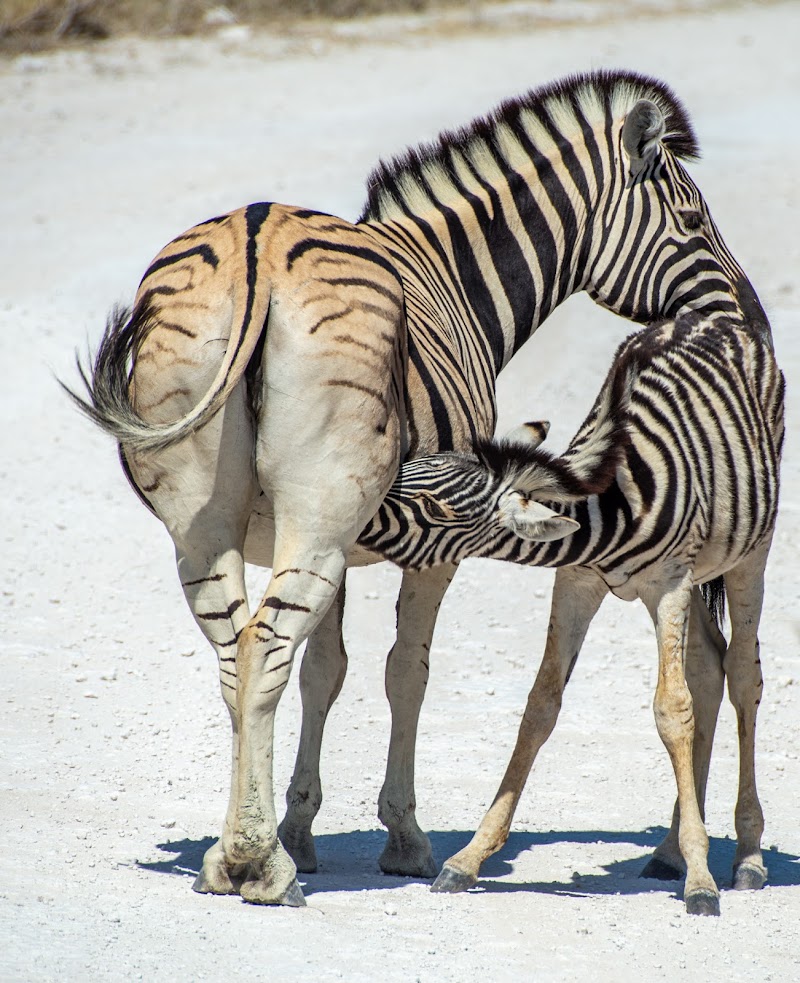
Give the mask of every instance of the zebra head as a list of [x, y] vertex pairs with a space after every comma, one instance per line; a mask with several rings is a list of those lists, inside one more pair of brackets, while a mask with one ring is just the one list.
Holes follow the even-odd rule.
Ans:
[[652, 91], [651, 98], [639, 98], [617, 123], [613, 139], [616, 180], [610, 182], [596, 212], [593, 240], [598, 244], [589, 268], [586, 291], [600, 304], [625, 317], [645, 324], [693, 310], [723, 313], [748, 322], [769, 337], [769, 323], [752, 285], [724, 243], [701, 193], [680, 160], [698, 156], [698, 148], [686, 112], [672, 93], [665, 89]]
[[[531, 455], [549, 432], [548, 422], [540, 421], [517, 426], [502, 442], [487, 442], [470, 455], [448, 452], [425, 456], [404, 463], [380, 511], [358, 539], [360, 543], [403, 566], [418, 569], [445, 562], [458, 562], [468, 557], [500, 557], [514, 545], [514, 538], [542, 543], [566, 537], [578, 530], [578, 522], [536, 499], [559, 496], [549, 470], [550, 455], [532, 461]], [[542, 486], [542, 469], [537, 470], [537, 461], [544, 462], [547, 479]]]

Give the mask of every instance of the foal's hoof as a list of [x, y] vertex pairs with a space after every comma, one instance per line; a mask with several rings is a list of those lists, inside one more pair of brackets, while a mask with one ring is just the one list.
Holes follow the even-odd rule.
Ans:
[[682, 880], [684, 876], [684, 872], [667, 862], [654, 855], [639, 874], [639, 878], [654, 879], [664, 881]]
[[293, 907], [305, 907], [306, 903], [303, 893], [296, 879], [294, 879], [282, 894], [275, 896], [274, 887], [262, 880], [256, 880], [245, 882], [242, 886], [240, 892], [242, 899], [249, 903], [267, 905], [281, 905]]
[[684, 897], [687, 914], [696, 915], [703, 915], [720, 916], [720, 908], [719, 897], [712, 891], [705, 889], [700, 889]]
[[460, 893], [466, 891], [477, 883], [477, 877], [463, 872], [451, 867], [445, 865], [442, 869], [432, 886], [431, 891], [435, 893]]
[[767, 869], [761, 866], [749, 863], [742, 863], [734, 867], [732, 886], [735, 890], [760, 890], [765, 884], [767, 877]]

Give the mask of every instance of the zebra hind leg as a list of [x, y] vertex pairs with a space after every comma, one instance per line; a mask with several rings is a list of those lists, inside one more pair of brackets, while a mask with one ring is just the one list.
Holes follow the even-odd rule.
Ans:
[[[236, 708], [236, 639], [250, 618], [244, 579], [244, 564], [241, 551], [232, 546], [209, 559], [203, 549], [194, 550], [184, 546], [177, 549], [178, 569], [187, 602], [201, 630], [217, 654], [221, 692], [230, 717], [232, 730], [232, 777], [225, 826], [229, 827], [236, 812], [237, 800], [235, 779], [238, 757], [238, 730]], [[226, 894], [238, 893], [245, 874], [244, 867], [228, 869], [224, 862], [220, 839], [206, 852], [201, 869], [192, 888], [199, 893]]]
[[345, 599], [345, 586], [343, 581], [334, 601], [317, 628], [309, 637], [300, 672], [300, 684], [303, 712], [300, 740], [294, 772], [286, 794], [287, 812], [278, 829], [279, 839], [294, 861], [299, 872], [312, 873], [317, 870], [317, 858], [311, 828], [322, 801], [320, 773], [320, 757], [324, 726], [328, 714], [341, 689], [347, 669], [347, 656], [342, 637], [342, 623]]
[[240, 635], [236, 655], [239, 746], [236, 793], [237, 807], [232, 823], [226, 826], [221, 842], [221, 856], [226, 869], [234, 873], [247, 869], [239, 892], [246, 902], [298, 906], [306, 904], [296, 878], [296, 866], [278, 839], [273, 796], [273, 739], [275, 710], [288, 680], [296, 649], [316, 627], [334, 599], [344, 573], [346, 550], [331, 548], [323, 551], [319, 538], [305, 549], [295, 540], [291, 549], [276, 556], [272, 577], [261, 604]]
[[[693, 764], [699, 808], [703, 817], [706, 790], [714, 735], [724, 688], [723, 660], [726, 648], [726, 642], [702, 597], [699, 588], [693, 588], [692, 595], [685, 670], [687, 683], [692, 696], [695, 720], [695, 730], [693, 746]], [[676, 800], [669, 831], [641, 872], [640, 877], [667, 881], [682, 880], [685, 875], [685, 865], [679, 844], [680, 809]]]
[[684, 900], [688, 914], [720, 915], [719, 891], [708, 869], [708, 838], [700, 811], [694, 774], [692, 747], [695, 728], [691, 695], [684, 673], [685, 652], [692, 590], [691, 570], [684, 570], [679, 580], [676, 573], [670, 572], [670, 579], [660, 586], [656, 581], [640, 592], [654, 621], [658, 646], [659, 670], [654, 705], [657, 729], [671, 760], [676, 780], [680, 813], [679, 832], [679, 846], [686, 865]]
[[766, 883], [767, 871], [763, 863], [761, 842], [764, 826], [763, 812], [757, 795], [755, 769], [755, 732], [757, 712], [763, 690], [758, 631], [763, 602], [764, 575], [769, 543], [724, 575], [728, 598], [731, 624], [731, 639], [724, 661], [729, 697], [737, 715], [739, 740], [739, 785], [735, 816], [737, 847], [733, 869], [733, 887], [738, 890], [759, 889]]

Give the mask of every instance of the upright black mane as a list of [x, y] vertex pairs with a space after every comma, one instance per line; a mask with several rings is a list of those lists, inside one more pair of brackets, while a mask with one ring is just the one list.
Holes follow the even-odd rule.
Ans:
[[554, 100], [569, 104], [576, 113], [580, 115], [579, 96], [590, 90], [599, 96], [608, 115], [614, 98], [627, 93], [631, 105], [643, 97], [658, 104], [666, 116], [666, 131], [663, 141], [676, 156], [685, 159], [699, 157], [699, 148], [687, 110], [668, 86], [658, 79], [631, 71], [606, 69], [571, 75], [505, 101], [486, 116], [477, 118], [465, 126], [455, 130], [443, 132], [436, 140], [410, 148], [387, 161], [381, 161], [367, 179], [367, 199], [360, 221], [380, 220], [381, 200], [387, 197], [402, 200], [399, 184], [401, 178], [406, 177], [424, 185], [424, 170], [431, 165], [438, 165], [449, 175], [454, 176], [453, 151], [462, 151], [475, 142], [482, 141], [499, 154], [497, 131], [502, 124], [517, 135], [524, 135], [523, 113], [536, 115], [546, 127], [554, 125], [547, 104]]

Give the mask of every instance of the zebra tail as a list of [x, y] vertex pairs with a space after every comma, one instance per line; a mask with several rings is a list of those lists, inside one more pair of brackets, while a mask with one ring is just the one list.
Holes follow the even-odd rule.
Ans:
[[701, 585], [700, 588], [703, 599], [718, 629], [722, 631], [726, 607], [726, 595], [723, 575]]
[[246, 316], [234, 320], [234, 330], [214, 381], [197, 405], [187, 414], [172, 423], [154, 424], [146, 422], [135, 412], [130, 395], [132, 368], [142, 343], [159, 321], [159, 313], [146, 293], [132, 310], [117, 305], [110, 314], [90, 371], [81, 362], [80, 356], [76, 356], [77, 369], [89, 398], [84, 398], [59, 379], [59, 384], [79, 409], [97, 425], [116, 439], [126, 452], [149, 453], [160, 451], [176, 444], [198, 431], [222, 406], [243, 375], [263, 333], [269, 305], [269, 291], [265, 290], [261, 299]]

